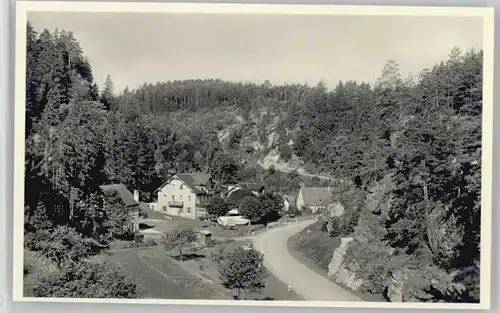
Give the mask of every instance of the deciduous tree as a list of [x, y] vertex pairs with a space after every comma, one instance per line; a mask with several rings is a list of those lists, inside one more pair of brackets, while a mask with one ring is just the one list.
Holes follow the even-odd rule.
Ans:
[[253, 248], [247, 249], [240, 247], [238, 247], [226, 254], [223, 261], [219, 264], [219, 273], [222, 281], [225, 287], [237, 291], [238, 299], [245, 300], [245, 291], [257, 291], [263, 289], [265, 286], [265, 281], [268, 275], [267, 269], [263, 266], [264, 259], [263, 255]]

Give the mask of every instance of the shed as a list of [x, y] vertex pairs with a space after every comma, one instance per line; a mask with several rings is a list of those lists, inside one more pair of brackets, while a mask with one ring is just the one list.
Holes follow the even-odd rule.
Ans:
[[210, 231], [206, 230], [203, 230], [199, 231], [199, 237], [200, 243], [202, 243], [204, 245], [208, 245], [211, 241], [212, 237], [212, 233]]

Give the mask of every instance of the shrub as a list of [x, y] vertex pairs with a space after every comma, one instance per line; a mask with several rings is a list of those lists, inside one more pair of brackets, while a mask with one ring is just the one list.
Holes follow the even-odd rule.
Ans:
[[359, 213], [355, 212], [346, 212], [344, 215], [340, 216], [331, 217], [327, 223], [327, 228], [330, 233], [330, 236], [335, 237], [345, 237], [351, 235], [354, 231], [359, 219]]
[[339, 217], [332, 217], [329, 222], [325, 223], [326, 227], [329, 232], [331, 237], [340, 237], [343, 233], [343, 222], [341, 218]]
[[24, 263], [24, 275], [32, 274], [38, 272], [48, 272], [52, 271], [57, 270], [57, 266], [54, 262], [37, 252], [24, 249], [24, 255], [23, 259]]
[[81, 234], [77, 233], [75, 229], [65, 226], [60, 226], [52, 230], [39, 230], [32, 236], [28, 237], [27, 247], [31, 250], [40, 252], [43, 255], [59, 264], [66, 260], [77, 261], [91, 254], [91, 247], [89, 239], [83, 238]]
[[287, 214], [290, 216], [300, 216], [304, 213], [295, 206], [297, 205], [290, 205], [289, 210], [288, 208]]
[[263, 208], [261, 201], [256, 197], [254, 196], [246, 196], [242, 201], [240, 205], [239, 210], [240, 214], [252, 220], [253, 219], [259, 219], [263, 214], [265, 210], [264, 206]]
[[206, 210], [209, 215], [216, 217], [222, 216], [226, 214], [230, 209], [230, 205], [229, 204], [226, 200], [219, 197], [214, 197], [206, 206]]
[[290, 146], [285, 143], [285, 144], [280, 145], [279, 150], [281, 157], [286, 161], [290, 160], [293, 154], [293, 150]]
[[164, 242], [164, 246], [166, 250], [170, 250], [177, 249], [179, 253], [179, 257], [182, 262], [183, 258], [183, 255], [186, 250], [193, 249], [194, 245], [197, 240], [196, 232], [192, 229], [188, 228], [184, 228], [180, 229], [177, 229], [170, 232], [166, 233], [165, 241]]
[[360, 291], [381, 294], [384, 292], [386, 286], [390, 276], [389, 262], [391, 257], [388, 247], [381, 243], [374, 242], [364, 243], [355, 241], [350, 245], [346, 252], [346, 256], [345, 261], [348, 267], [351, 271], [355, 272], [357, 276], [363, 280], [363, 283], [360, 287]]
[[60, 271], [40, 275], [37, 286], [33, 290], [36, 297], [51, 297], [74, 298], [138, 298], [141, 293], [136, 283], [125, 274], [124, 269], [114, 263], [95, 263], [87, 260], [83, 260], [79, 262], [73, 262], [69, 261], [62, 264]]

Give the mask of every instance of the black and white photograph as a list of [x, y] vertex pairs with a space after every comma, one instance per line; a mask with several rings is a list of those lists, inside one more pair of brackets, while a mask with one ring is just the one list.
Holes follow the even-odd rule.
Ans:
[[46, 3], [41, 1], [18, 3], [16, 39], [14, 294], [17, 301], [109, 301], [204, 304], [442, 308], [458, 304], [466, 308], [489, 308], [490, 261], [493, 80], [493, 11], [487, 8], [453, 8], [220, 4]]

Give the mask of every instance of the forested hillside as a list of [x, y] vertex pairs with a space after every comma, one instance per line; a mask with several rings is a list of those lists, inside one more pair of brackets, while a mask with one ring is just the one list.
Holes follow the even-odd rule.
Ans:
[[[104, 221], [97, 227], [87, 227], [92, 206], [88, 204], [99, 185], [106, 183], [124, 183], [130, 189], [139, 189], [147, 200], [168, 175], [175, 172], [202, 170], [211, 173], [220, 184], [265, 178], [267, 182], [279, 185], [262, 167], [305, 171], [353, 181], [361, 194], [361, 201], [345, 200], [345, 208], [360, 211], [353, 215], [357, 240], [349, 255], [359, 263], [359, 275], [374, 284], [365, 287], [370, 291], [379, 293], [385, 284], [376, 282], [398, 269], [407, 268], [421, 276], [418, 296], [412, 294], [408, 299], [421, 299], [432, 293], [432, 301], [447, 300], [445, 289], [453, 282], [463, 283], [467, 289], [452, 301], [478, 301], [480, 222], [482, 72], [482, 52], [452, 50], [449, 59], [421, 73], [418, 78], [402, 79], [396, 62], [389, 60], [375, 85], [351, 81], [340, 82], [330, 91], [321, 82], [315, 87], [302, 85], [274, 86], [269, 83], [259, 84], [228, 82], [217, 80], [193, 80], [146, 84], [134, 90], [114, 91], [111, 76], [100, 89], [94, 81], [91, 67], [76, 38], [65, 31], [35, 33], [28, 24], [27, 51], [25, 205], [27, 231], [52, 230], [54, 226], [72, 226], [84, 237], [100, 239], [112, 233], [113, 221]], [[435, 280], [440, 282], [424, 291]], [[295, 173], [286, 179], [298, 179]], [[287, 189], [298, 189], [297, 183]]]

